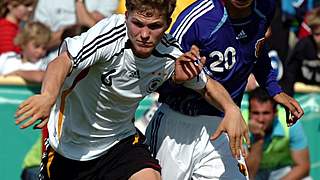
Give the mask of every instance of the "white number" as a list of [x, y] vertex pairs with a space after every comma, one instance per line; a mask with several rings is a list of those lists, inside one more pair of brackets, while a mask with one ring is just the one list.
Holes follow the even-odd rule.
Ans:
[[[210, 64], [210, 69], [215, 72], [223, 72], [226, 68], [226, 70], [230, 70], [234, 65], [236, 62], [236, 52], [234, 48], [232, 47], [228, 47], [223, 54], [219, 51], [214, 51], [211, 53], [209, 55], [210, 58], [215, 58], [216, 55], [218, 58], [217, 60]], [[229, 57], [231, 57], [231, 62], [229, 62]]]

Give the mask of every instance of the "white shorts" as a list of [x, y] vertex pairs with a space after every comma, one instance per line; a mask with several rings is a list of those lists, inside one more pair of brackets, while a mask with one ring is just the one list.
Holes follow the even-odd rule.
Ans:
[[[227, 135], [223, 133], [216, 141], [210, 141], [210, 136], [214, 133], [222, 119], [221, 117], [209, 116], [187, 116], [172, 110], [166, 104], [162, 104], [153, 117], [146, 130], [147, 144], [151, 146], [151, 151], [160, 162], [162, 168], [161, 173], [163, 180], [187, 180], [191, 179], [196, 180], [226, 179], [230, 180], [241, 179], [248, 179], [248, 173], [243, 156], [238, 161], [232, 156]], [[242, 172], [239, 171], [241, 166]]]

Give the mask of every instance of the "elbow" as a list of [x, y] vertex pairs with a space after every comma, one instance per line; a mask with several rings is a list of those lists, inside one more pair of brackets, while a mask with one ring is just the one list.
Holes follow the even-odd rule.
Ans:
[[310, 171], [311, 167], [310, 163], [306, 163], [305, 166], [305, 177], [310, 175]]

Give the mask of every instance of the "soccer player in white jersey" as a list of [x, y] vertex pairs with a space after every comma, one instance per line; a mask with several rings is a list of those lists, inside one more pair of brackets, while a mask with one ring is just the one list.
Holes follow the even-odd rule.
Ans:
[[128, 10], [125, 15], [115, 15], [101, 21], [85, 33], [73, 38], [66, 38], [60, 48], [60, 55], [49, 64], [43, 81], [41, 94], [30, 97], [20, 105], [16, 113], [16, 124], [24, 122], [21, 128], [25, 128], [35, 124], [38, 119], [43, 120], [34, 127], [41, 128], [47, 123], [48, 119], [49, 141], [46, 152], [43, 157], [40, 175], [40, 179], [106, 179], [110, 180], [119, 179], [160, 179], [160, 167], [157, 160], [152, 157], [146, 145], [141, 142], [142, 135], [137, 132], [132, 121], [136, 109], [140, 100], [147, 95], [155, 91], [165, 80], [172, 79], [172, 83], [180, 83], [201, 93], [210, 103], [218, 105], [226, 113], [226, 117], [236, 121], [243, 121], [240, 111], [225, 90], [217, 82], [207, 78], [201, 70], [205, 59], [200, 57], [198, 48], [194, 45], [190, 51], [183, 54], [173, 38], [165, 33], [171, 22], [170, 18], [175, 6], [175, 0], [126, 0], [126, 6]]

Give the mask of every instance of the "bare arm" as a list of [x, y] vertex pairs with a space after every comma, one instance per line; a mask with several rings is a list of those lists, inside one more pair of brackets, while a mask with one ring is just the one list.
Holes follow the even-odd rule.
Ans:
[[30, 126], [35, 123], [39, 118], [43, 121], [37, 125], [37, 128], [41, 128], [47, 123], [48, 119], [51, 109], [54, 104], [59, 93], [62, 85], [71, 67], [71, 61], [67, 53], [68, 52], [64, 52], [49, 64], [43, 80], [41, 94], [32, 96], [22, 103], [19, 106], [16, 112], [16, 125], [21, 123], [29, 118], [31, 118], [22, 125], [21, 124], [20, 128], [26, 128]]
[[255, 179], [255, 177], [259, 169], [260, 163], [263, 156], [263, 149], [265, 132], [263, 129], [263, 124], [255, 119], [251, 119], [248, 124], [249, 128], [249, 130], [252, 134], [255, 140], [255, 141], [249, 149], [249, 153], [246, 159], [247, 166], [249, 170], [249, 175], [250, 179]]
[[100, 13], [96, 11], [92, 12], [89, 12], [86, 7], [83, 1], [79, 0], [77, 0], [76, 3], [76, 12], [77, 20], [80, 25], [88, 27], [92, 27], [94, 25], [99, 21], [105, 17]]
[[308, 148], [304, 149], [295, 151], [291, 151], [291, 156], [293, 160], [294, 164], [292, 170], [284, 177], [281, 179], [284, 180], [301, 179], [309, 175], [310, 168], [309, 153]]
[[225, 115], [222, 121], [217, 129], [211, 137], [211, 140], [214, 140], [218, 138], [222, 132], [226, 132], [228, 134], [230, 141], [229, 143], [233, 156], [238, 158], [241, 151], [243, 156], [246, 156], [245, 151], [243, 148], [243, 138], [245, 138], [247, 143], [250, 144], [248, 133], [248, 129], [246, 124], [242, 116], [241, 112], [239, 108], [233, 101], [229, 94], [222, 85], [218, 82], [208, 77], [208, 82], [205, 88], [204, 97], [209, 103], [224, 111]]
[[259, 167], [263, 154], [263, 146], [264, 142], [263, 138], [258, 140], [254, 143], [253, 143], [249, 150], [249, 153], [246, 159], [246, 163], [249, 171], [249, 175], [250, 179], [255, 179], [255, 177], [259, 169]]
[[36, 83], [41, 83], [44, 77], [45, 71], [39, 71], [41, 70], [35, 71], [37, 70], [29, 71], [23, 70], [20, 70], [13, 72], [6, 75], [4, 76], [18, 76], [29, 82]]

